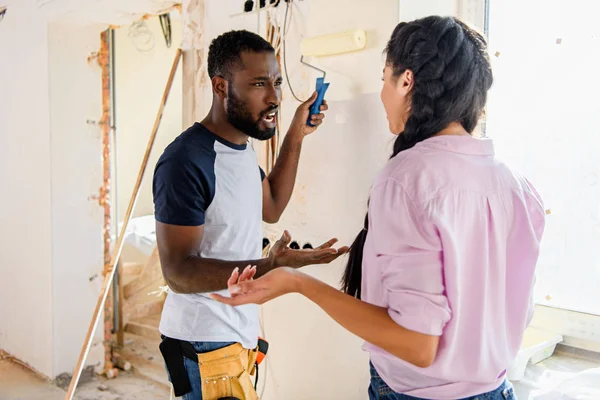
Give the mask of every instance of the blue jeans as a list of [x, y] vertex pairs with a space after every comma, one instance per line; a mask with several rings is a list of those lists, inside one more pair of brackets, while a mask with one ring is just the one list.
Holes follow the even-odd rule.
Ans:
[[[191, 385], [192, 391], [181, 397], [182, 400], [202, 400], [202, 393], [199, 367], [198, 363], [191, 360], [184, 356], [184, 365]], [[228, 346], [234, 344], [234, 342], [190, 342], [198, 353], [204, 353], [220, 349]]]
[[[392, 390], [383, 380], [379, 375], [371, 362], [370, 364], [371, 378], [370, 385], [368, 390], [369, 400], [427, 400], [398, 393]], [[490, 392], [460, 400], [517, 400], [511, 384], [505, 380], [498, 388]]]

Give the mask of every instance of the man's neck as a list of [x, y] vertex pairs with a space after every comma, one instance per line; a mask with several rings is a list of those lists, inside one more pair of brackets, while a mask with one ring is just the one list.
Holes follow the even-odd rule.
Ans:
[[213, 106], [208, 114], [200, 123], [205, 127], [218, 136], [233, 144], [243, 145], [247, 143], [249, 136], [240, 131], [228, 122], [224, 112], [218, 112]]

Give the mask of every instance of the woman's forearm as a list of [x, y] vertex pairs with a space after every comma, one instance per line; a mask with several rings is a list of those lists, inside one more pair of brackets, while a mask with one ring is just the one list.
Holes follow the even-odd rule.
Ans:
[[439, 337], [427, 335], [406, 329], [397, 324], [390, 316], [387, 309], [364, 302], [333, 288], [325, 283], [302, 273], [299, 277], [299, 292], [322, 308], [326, 313], [346, 329], [368, 342], [383, 349], [401, 359], [416, 366], [424, 368], [431, 365], [437, 352]]

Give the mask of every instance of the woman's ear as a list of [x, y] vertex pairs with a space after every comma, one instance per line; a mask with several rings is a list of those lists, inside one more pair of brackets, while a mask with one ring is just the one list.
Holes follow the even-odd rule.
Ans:
[[397, 83], [396, 87], [399, 95], [406, 97], [412, 90], [414, 86], [414, 75], [411, 70], [407, 69], [398, 77]]
[[218, 76], [216, 76], [212, 78], [211, 82], [213, 90], [213, 94], [214, 93], [221, 99], [223, 99], [227, 97], [228, 89], [228, 81], [222, 77]]

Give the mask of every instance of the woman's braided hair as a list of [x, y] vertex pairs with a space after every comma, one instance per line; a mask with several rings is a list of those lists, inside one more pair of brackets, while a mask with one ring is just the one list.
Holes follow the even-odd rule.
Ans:
[[[387, 65], [392, 68], [394, 77], [398, 77], [407, 70], [412, 71], [414, 78], [410, 98], [410, 112], [403, 131], [394, 142], [392, 157], [437, 134], [453, 122], [459, 122], [467, 132], [472, 133], [481, 117], [487, 98], [487, 93], [493, 82], [493, 78], [487, 51], [487, 44], [483, 36], [456, 18], [431, 16], [410, 22], [403, 22], [397, 25], [385, 49]], [[347, 293], [360, 299], [361, 288], [363, 249], [368, 230], [368, 214], [364, 221], [364, 229], [359, 233], [351, 247], [348, 261], [342, 281], [342, 289]]]

